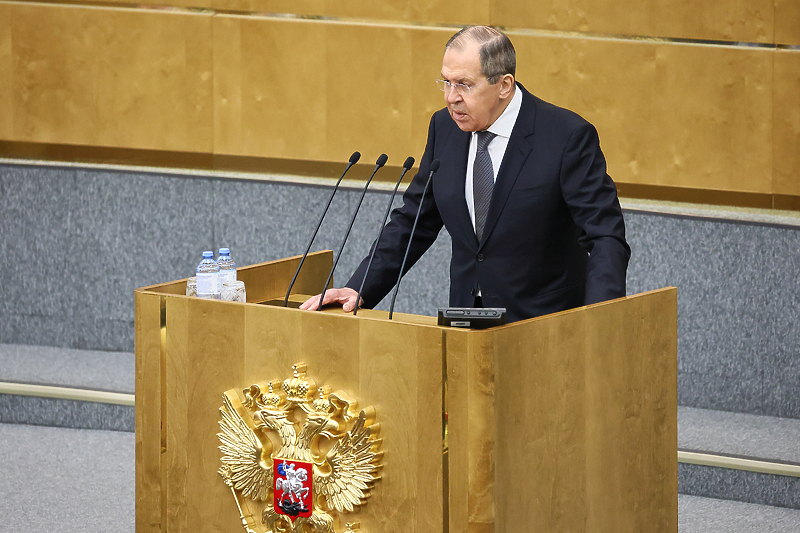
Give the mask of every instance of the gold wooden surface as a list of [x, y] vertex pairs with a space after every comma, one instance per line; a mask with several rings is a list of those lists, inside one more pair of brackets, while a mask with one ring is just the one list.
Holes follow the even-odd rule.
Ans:
[[390, 0], [379, 2], [374, 2], [367, 0], [354, 0], [350, 2], [313, 0], [211, 0], [214, 9], [262, 13], [289, 13], [297, 15], [321, 16], [383, 22], [387, 21], [447, 24], [488, 24], [490, 9], [490, 0], [472, 0], [460, 4], [458, 9], [453, 9], [452, 4], [444, 0]]
[[[166, 531], [233, 531], [239, 528], [238, 512], [229, 491], [217, 474], [220, 457], [217, 435], [222, 392], [231, 389], [241, 390], [253, 383], [290, 377], [292, 363], [306, 361], [311, 378], [354, 396], [362, 407], [375, 406], [387, 456], [381, 478], [368, 504], [355, 515], [365, 531], [404, 531], [439, 532], [442, 528], [442, 452], [441, 429], [442, 333], [439, 327], [385, 320], [381, 312], [374, 312], [378, 318], [356, 317], [334, 310], [317, 314], [293, 309], [188, 298], [180, 295], [184, 280], [141, 289], [136, 297], [166, 300], [166, 346], [164, 376], [165, 409], [161, 414], [153, 409], [142, 412], [137, 429], [163, 424], [165, 431], [162, 478], [156, 485], [163, 488], [163, 503], [156, 493], [138, 501], [137, 520], [146, 524], [149, 516], [158, 516], [163, 504]], [[288, 281], [297, 262], [297, 257], [239, 269], [239, 276], [259, 299], [277, 292], [268, 278]], [[308, 256], [308, 274], [297, 282], [303, 288], [323, 282], [331, 263], [330, 250]], [[143, 308], [137, 315], [137, 328], [158, 318], [158, 303], [154, 308]], [[145, 459], [137, 447], [137, 487], [147, 486]], [[159, 380], [159, 373], [136, 375], [145, 382], [142, 391], [150, 391], [147, 379]], [[137, 358], [144, 357], [148, 346], [137, 339]], [[155, 437], [137, 433], [137, 439]], [[417, 498], [423, 498], [426, 503], [423, 509]]]
[[10, 35], [12, 69], [4, 70], [3, 94], [0, 101], [11, 98], [11, 109], [4, 130], [13, 140], [208, 152], [212, 150], [212, 106], [211, 19], [209, 15], [22, 3], [9, 3], [2, 6], [7, 15], [0, 23]]
[[494, 431], [495, 406], [494, 367], [494, 330], [472, 331], [449, 327], [446, 331], [447, 423], [450, 464], [449, 495], [449, 531], [481, 532], [503, 531], [495, 528], [495, 458], [498, 435]]
[[495, 332], [493, 381], [477, 382], [477, 388], [493, 382], [496, 418], [496, 475], [495, 496], [498, 532], [529, 531], [532, 525], [547, 531], [644, 531], [677, 532], [677, 301], [675, 288], [662, 290], [545, 317], [502, 328]]
[[645, 42], [574, 39], [512, 34], [519, 57], [518, 80], [537, 96], [581, 114], [597, 127], [612, 178], [619, 182], [755, 192], [772, 192], [772, 122], [773, 52], [761, 49], [713, 47]]
[[[0, 2], [0, 72], [7, 73], [12, 72], [13, 68], [12, 43], [11, 38], [12, 30], [11, 21], [12, 5]], [[0, 138], [8, 139], [13, 138], [12, 105], [12, 77], [6, 74], [0, 77]]]
[[779, 50], [774, 54], [775, 66], [775, 81], [774, 128], [773, 132], [774, 146], [774, 192], [782, 194], [800, 195], [800, 50]]
[[161, 472], [161, 341], [160, 322], [160, 296], [137, 291], [135, 295], [135, 360], [136, 368], [135, 379], [136, 403], [135, 407], [136, 491], [136, 531], [142, 533], [161, 532], [161, 501], [162, 495]]
[[774, 0], [775, 18], [775, 29], [774, 42], [778, 44], [793, 45], [800, 45], [800, 3], [796, 0]]
[[[376, 407], [386, 454], [382, 475], [369, 502], [355, 516], [364, 531], [467, 531], [477, 533], [527, 531], [534, 523], [555, 531], [643, 530], [675, 533], [677, 526], [676, 290], [667, 289], [484, 331], [470, 331], [432, 326], [432, 317], [399, 317], [389, 322], [381, 311], [365, 311], [357, 318], [333, 307], [322, 314], [270, 306], [203, 300], [179, 295], [180, 281], [137, 291], [137, 392], [164, 398], [161, 411], [143, 397], [137, 420], [137, 487], [162, 487], [137, 500], [137, 523], [158, 531], [157, 517], [171, 531], [225, 531], [239, 528], [236, 506], [217, 472], [220, 458], [216, 436], [221, 392], [290, 376], [292, 363], [307, 362], [310, 378], [356, 397], [360, 405]], [[262, 278], [286, 278], [295, 258], [248, 267], [249, 282], [263, 296], [275, 292]], [[166, 306], [166, 348], [160, 355], [154, 316], [162, 298]], [[310, 258], [319, 285], [332, 256], [328, 250]], [[160, 423], [164, 428], [161, 473], [150, 451]], [[143, 361], [152, 364], [157, 353], [162, 373], [146, 374]], [[164, 380], [160, 394], [148, 379]]]
[[[345, 161], [354, 150], [361, 151], [364, 161], [372, 162], [384, 151], [398, 165], [409, 155], [419, 156], [423, 148], [431, 112], [443, 106], [443, 101], [433, 82], [441, 68], [441, 51], [450, 31], [381, 27], [302, 20], [258, 19], [230, 16], [215, 17], [215, 146], [217, 153], [312, 160]], [[369, 52], [365, 54], [365, 43], [369, 43]]]
[[657, 0], [648, 2], [603, 0], [553, 0], [545, 2], [521, 2], [514, 0], [492, 0], [491, 24], [514, 28], [524, 27], [528, 28], [621, 35], [668, 37], [695, 39], [758, 42], [770, 43], [773, 36], [773, 0], [715, 0], [699, 3], [688, 0]]
[[[0, 63], [11, 75], [0, 78], [0, 137], [18, 142], [175, 151], [302, 161], [343, 161], [357, 149], [370, 164], [383, 151], [392, 165], [422, 154], [430, 115], [444, 104], [432, 81], [439, 73], [443, 45], [453, 28], [361, 24], [327, 21], [0, 2]], [[519, 57], [518, 79], [537, 96], [579, 112], [597, 126], [612, 177], [620, 183], [766, 194], [798, 195], [793, 178], [800, 170], [796, 154], [794, 51], [542, 35], [511, 31]], [[776, 3], [791, 14], [792, 6]]]

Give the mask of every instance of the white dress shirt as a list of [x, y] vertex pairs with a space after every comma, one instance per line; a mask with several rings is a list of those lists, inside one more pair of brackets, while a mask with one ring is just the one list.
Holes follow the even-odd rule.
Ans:
[[[515, 87], [515, 91], [511, 101], [501, 115], [486, 131], [496, 134], [487, 147], [492, 163], [495, 182], [509, 141], [510, 136], [520, 111], [522, 100], [522, 92]], [[473, 168], [477, 150], [477, 132], [472, 132], [469, 149], [465, 183], [465, 196], [473, 228], [475, 228], [475, 213], [473, 189]]]

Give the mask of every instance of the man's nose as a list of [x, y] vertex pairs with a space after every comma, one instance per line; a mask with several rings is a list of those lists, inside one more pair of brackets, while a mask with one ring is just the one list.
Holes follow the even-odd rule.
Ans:
[[461, 95], [455, 86], [450, 86], [445, 92], [445, 98], [446, 102], [452, 104], [462, 100]]

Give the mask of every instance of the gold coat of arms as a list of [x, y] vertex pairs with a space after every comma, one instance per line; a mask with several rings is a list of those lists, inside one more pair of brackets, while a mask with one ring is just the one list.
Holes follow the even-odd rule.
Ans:
[[347, 517], [367, 501], [382, 464], [381, 440], [377, 438], [379, 430], [373, 407], [358, 410], [356, 401], [344, 392], [332, 392], [329, 386], [318, 387], [307, 375], [305, 363], [292, 366], [293, 376], [287, 379], [252, 385], [243, 391], [244, 400], [232, 389], [224, 393], [219, 435], [222, 465], [218, 472], [231, 491], [238, 507], [243, 526], [248, 533], [300, 533], [306, 531], [317, 533], [335, 533], [335, 527], [343, 527], [345, 532], [355, 531], [359, 524]]

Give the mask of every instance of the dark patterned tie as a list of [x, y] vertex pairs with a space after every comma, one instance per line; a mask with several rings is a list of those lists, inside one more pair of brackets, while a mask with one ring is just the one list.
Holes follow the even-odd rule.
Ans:
[[478, 242], [482, 239], [484, 227], [486, 221], [491, 200], [494, 183], [494, 173], [491, 158], [487, 150], [489, 144], [496, 134], [486, 131], [481, 131], [477, 133], [478, 137], [478, 146], [473, 166], [473, 191], [475, 215], [475, 229]]

